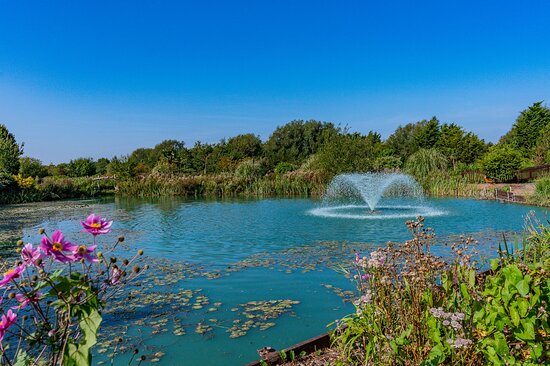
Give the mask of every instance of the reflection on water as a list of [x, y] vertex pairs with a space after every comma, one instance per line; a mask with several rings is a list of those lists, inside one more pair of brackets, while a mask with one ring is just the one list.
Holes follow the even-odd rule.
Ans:
[[[3, 248], [10, 246], [22, 236], [27, 241], [38, 242], [37, 228], [44, 227], [50, 232], [61, 228], [75, 243], [89, 238], [81, 230], [77, 220], [85, 218], [91, 211], [114, 220], [113, 233], [101, 238], [114, 242], [119, 234], [127, 237], [118, 255], [129, 256], [141, 247], [145, 250], [150, 266], [139, 286], [130, 288], [130, 297], [121, 298], [105, 311], [101, 343], [96, 349], [98, 362], [115, 358], [115, 364], [126, 365], [135, 346], [161, 365], [239, 365], [256, 358], [256, 349], [269, 345], [279, 349], [324, 332], [327, 324], [353, 310], [350, 302], [352, 283], [333, 268], [352, 264], [355, 252], [365, 253], [388, 241], [403, 241], [409, 237], [404, 222], [418, 214], [412, 203], [402, 200], [382, 200], [378, 214], [389, 216], [375, 220], [357, 220], [344, 215], [364, 215], [361, 208], [348, 208], [336, 215], [314, 214], [321, 206], [316, 200], [298, 199], [196, 201], [169, 198], [149, 200], [118, 198], [99, 201], [75, 201], [0, 207]], [[509, 236], [522, 228], [523, 218], [532, 207], [501, 204], [495, 202], [451, 199], [429, 199], [424, 206], [439, 214], [427, 218], [426, 224], [439, 234], [432, 251], [443, 256], [450, 252], [447, 243], [457, 239], [460, 234], [472, 234], [480, 242], [479, 249], [484, 256], [493, 256], [503, 234]], [[114, 353], [113, 334], [122, 335], [127, 342]]]

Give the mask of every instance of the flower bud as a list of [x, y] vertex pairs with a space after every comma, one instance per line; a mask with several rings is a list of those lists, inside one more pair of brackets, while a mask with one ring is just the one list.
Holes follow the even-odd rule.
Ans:
[[36, 266], [40, 266], [41, 265], [43, 261], [42, 258], [38, 258], [35, 262]]
[[38, 280], [38, 276], [37, 275], [33, 275], [31, 278], [32, 281], [37, 281]]
[[133, 353], [136, 354], [140, 351], [136, 348], [137, 349], [134, 349]]
[[28, 318], [28, 315], [23, 315], [22, 319], [25, 320], [29, 319]]
[[116, 263], [117, 262], [117, 258], [115, 257], [111, 257], [110, 260], [111, 263]]
[[79, 262], [82, 264], [86, 263], [85, 262], [85, 261], [82, 257], [82, 260], [81, 258]]
[[118, 339], [118, 342], [122, 342], [123, 340], [122, 336], [121, 338], [120, 336]]
[[45, 233], [45, 229], [43, 228], [39, 228], [38, 231], [39, 234], [42, 235]]
[[124, 242], [125, 238], [125, 237], [121, 235], [121, 236], [118, 237], [118, 241], [120, 242]]
[[97, 253], [97, 257], [99, 258], [103, 257], [103, 253], [100, 251], [98, 252]]
[[17, 261], [17, 266], [21, 266], [22, 265], [22, 261]]
[[42, 269], [40, 269], [38, 273], [43, 276], [44, 274], [45, 276], [45, 271]]
[[100, 276], [104, 275], [105, 272], [102, 270], [101, 269], [98, 273]]
[[22, 249], [20, 248], [16, 248], [16, 253], [21, 253]]
[[141, 356], [141, 361], [145, 361], [146, 360], [146, 356], [144, 355]]
[[149, 269], [149, 265], [148, 264], [144, 266], [144, 269], [147, 270]]
[[24, 243], [23, 240], [18, 240], [16, 243], [17, 246], [23, 246]]
[[144, 253], [142, 249], [141, 249], [139, 250], [138, 251], [138, 255], [140, 255], [140, 256], [144, 254], [142, 253]]
[[14, 292], [10, 292], [8, 295], [9, 300], [10, 299], [13, 299], [15, 297], [15, 293]]
[[135, 265], [133, 268], [133, 272], [135, 273], [139, 273], [141, 269], [140, 268], [138, 265]]

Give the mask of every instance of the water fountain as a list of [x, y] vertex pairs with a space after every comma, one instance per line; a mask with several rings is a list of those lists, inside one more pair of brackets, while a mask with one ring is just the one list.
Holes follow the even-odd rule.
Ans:
[[[443, 213], [426, 205], [422, 189], [418, 183], [409, 175], [401, 173], [351, 173], [337, 175], [329, 185], [323, 198], [322, 207], [311, 210], [310, 213], [317, 216], [361, 219], [412, 218], [419, 215], [426, 216], [441, 215]], [[379, 205], [384, 197], [385, 199], [384, 205]]]

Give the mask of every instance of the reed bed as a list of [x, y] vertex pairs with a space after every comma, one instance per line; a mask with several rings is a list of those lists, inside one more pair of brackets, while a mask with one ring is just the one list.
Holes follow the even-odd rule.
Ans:
[[229, 173], [212, 175], [196, 175], [192, 176], [186, 175], [181, 176], [151, 175], [125, 181], [119, 182], [117, 186], [117, 193], [125, 196], [148, 197], [173, 196], [194, 197], [230, 197], [234, 196], [257, 197], [282, 196], [294, 197], [298, 196], [302, 197], [319, 196], [323, 194], [328, 181], [327, 177], [320, 173], [308, 171], [296, 171], [278, 175], [273, 174], [260, 177], [239, 177]]

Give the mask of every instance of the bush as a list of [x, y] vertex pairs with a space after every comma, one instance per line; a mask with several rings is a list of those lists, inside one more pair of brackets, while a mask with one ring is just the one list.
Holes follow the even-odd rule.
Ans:
[[48, 169], [42, 165], [42, 163], [37, 159], [26, 157], [20, 159], [19, 173], [23, 178], [30, 177], [37, 177], [41, 178], [48, 175]]
[[506, 145], [496, 145], [490, 149], [488, 153], [482, 158], [481, 163], [483, 170], [488, 177], [497, 181], [504, 182], [509, 181], [514, 179], [516, 172], [522, 165], [523, 159], [520, 152]]
[[505, 242], [500, 257], [491, 261], [491, 271], [478, 275], [481, 265], [476, 259], [475, 241], [471, 238], [463, 238], [452, 246], [453, 256], [448, 264], [429, 252], [435, 233], [424, 227], [422, 218], [414, 222], [406, 222], [414, 238], [401, 244], [392, 243], [363, 257], [357, 255], [354, 277], [357, 282], [360, 298], [355, 302], [356, 312], [341, 321], [334, 334], [334, 344], [341, 352], [341, 363], [372, 365], [540, 365], [550, 360], [548, 345], [550, 330], [547, 307], [550, 302], [550, 228], [539, 223], [531, 213], [526, 229], [527, 235], [522, 245], [516, 242], [513, 248]]
[[296, 166], [294, 164], [283, 162], [279, 162], [276, 166], [274, 170], [275, 174], [279, 176], [279, 175], [283, 175], [289, 172], [296, 170]]
[[446, 157], [436, 149], [421, 149], [419, 150], [408, 158], [405, 165], [405, 171], [418, 179], [424, 178], [436, 172], [446, 172], [448, 165], [448, 161]]

